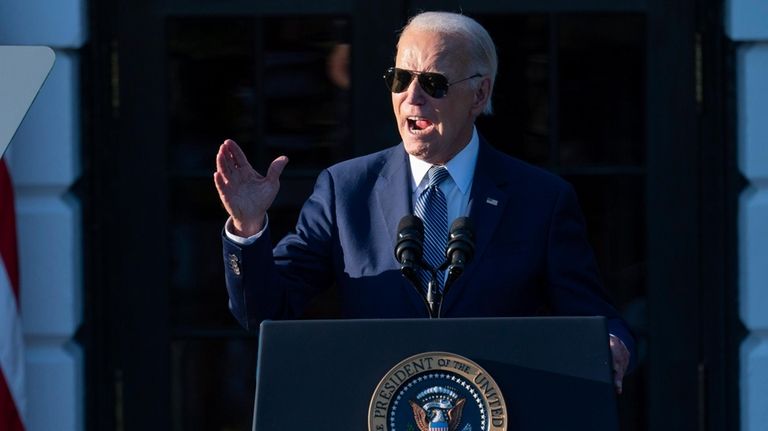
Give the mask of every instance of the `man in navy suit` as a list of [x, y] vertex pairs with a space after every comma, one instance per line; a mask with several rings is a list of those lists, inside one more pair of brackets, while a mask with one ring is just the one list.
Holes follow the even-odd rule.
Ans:
[[314, 295], [335, 283], [339, 289], [343, 318], [388, 318], [427, 317], [427, 311], [419, 294], [402, 276], [393, 252], [399, 219], [413, 212], [414, 204], [427, 187], [427, 171], [433, 166], [444, 166], [450, 175], [439, 186], [447, 203], [447, 220], [468, 215], [475, 226], [476, 253], [474, 259], [444, 297], [442, 317], [469, 317], [555, 315], [602, 315], [607, 317], [618, 392], [633, 349], [633, 340], [627, 327], [602, 290], [593, 254], [587, 242], [583, 219], [572, 187], [560, 178], [501, 153], [479, 137], [473, 122], [481, 113], [489, 113], [497, 65], [495, 47], [486, 30], [471, 18], [452, 13], [428, 12], [413, 17], [399, 38], [395, 67], [389, 69], [384, 78], [392, 93], [392, 103], [402, 143], [377, 153], [343, 162], [322, 172], [298, 219], [297, 227], [272, 250], [267, 212], [279, 189], [279, 177], [288, 161], [283, 155], [272, 162], [265, 177], [254, 171], [238, 146], [229, 139], [219, 149], [214, 180], [221, 199], [230, 216], [223, 237], [227, 285], [232, 313], [246, 329], [256, 329], [262, 319], [298, 318]]

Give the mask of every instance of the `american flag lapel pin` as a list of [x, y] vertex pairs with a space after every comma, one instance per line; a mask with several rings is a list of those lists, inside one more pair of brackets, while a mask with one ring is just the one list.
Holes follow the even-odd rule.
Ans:
[[489, 197], [486, 199], [486, 203], [491, 205], [493, 206], [497, 206], [498, 204], [498, 200]]

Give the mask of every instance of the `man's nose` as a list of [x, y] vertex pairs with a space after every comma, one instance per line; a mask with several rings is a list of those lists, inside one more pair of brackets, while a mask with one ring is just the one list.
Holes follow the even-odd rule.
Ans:
[[406, 91], [406, 102], [413, 105], [421, 105], [425, 103], [427, 95], [419, 83], [417, 78], [418, 77], [414, 76], [408, 87], [405, 91]]

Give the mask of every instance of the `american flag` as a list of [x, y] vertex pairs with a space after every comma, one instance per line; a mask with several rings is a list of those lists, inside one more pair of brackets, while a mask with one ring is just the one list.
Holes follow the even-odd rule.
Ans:
[[0, 159], [0, 431], [24, 431], [25, 394], [24, 371], [23, 340], [21, 326], [19, 292], [19, 277], [13, 190], [10, 177], [4, 160]]

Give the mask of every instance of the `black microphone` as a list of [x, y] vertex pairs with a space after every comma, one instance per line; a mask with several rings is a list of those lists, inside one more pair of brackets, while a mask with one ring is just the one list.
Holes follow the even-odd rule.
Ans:
[[417, 289], [421, 289], [418, 273], [422, 259], [423, 251], [424, 229], [423, 223], [421, 219], [414, 215], [406, 215], [399, 221], [397, 239], [394, 251], [396, 259], [401, 265], [401, 272]]
[[446, 249], [446, 256], [449, 264], [448, 269], [448, 275], [444, 290], [447, 291], [448, 287], [462, 274], [467, 264], [469, 264], [473, 257], [475, 248], [474, 241], [474, 229], [471, 220], [467, 217], [458, 217], [452, 224], [449, 231], [449, 237]]

